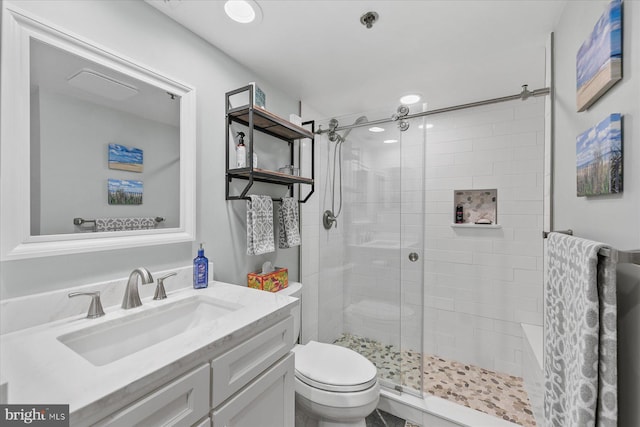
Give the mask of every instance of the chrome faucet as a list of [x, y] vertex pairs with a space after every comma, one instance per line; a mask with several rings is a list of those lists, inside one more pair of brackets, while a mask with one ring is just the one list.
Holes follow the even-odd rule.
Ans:
[[143, 285], [146, 284], [152, 283], [154, 279], [149, 271], [143, 266], [132, 271], [129, 277], [121, 307], [124, 309], [134, 308], [142, 305], [139, 294], [137, 277], [139, 276]]

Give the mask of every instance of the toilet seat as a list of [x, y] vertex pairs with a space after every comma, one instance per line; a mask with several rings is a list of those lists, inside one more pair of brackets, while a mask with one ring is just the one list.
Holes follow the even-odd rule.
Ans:
[[325, 391], [346, 393], [363, 391], [369, 389], [377, 383], [377, 371], [374, 365], [363, 356], [352, 350], [335, 345], [310, 341], [307, 345], [294, 347], [295, 359], [295, 375], [298, 380], [316, 389]]

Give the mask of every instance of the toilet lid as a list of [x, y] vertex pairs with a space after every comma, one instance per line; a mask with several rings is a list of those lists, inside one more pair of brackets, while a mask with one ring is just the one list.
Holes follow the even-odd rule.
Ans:
[[313, 387], [329, 391], [349, 392], [365, 390], [373, 386], [377, 380], [377, 369], [371, 362], [361, 355], [354, 351], [340, 346], [310, 341], [307, 345], [294, 347], [296, 377], [303, 382]]

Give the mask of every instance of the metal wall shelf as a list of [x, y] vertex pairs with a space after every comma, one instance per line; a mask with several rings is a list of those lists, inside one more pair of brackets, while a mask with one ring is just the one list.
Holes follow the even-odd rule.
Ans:
[[250, 108], [248, 105], [234, 109], [230, 109], [228, 113], [232, 121], [238, 122], [249, 127], [249, 116], [252, 109], [253, 111], [253, 122], [256, 129], [287, 141], [304, 138], [312, 138], [314, 137], [312, 132], [287, 121], [273, 114], [268, 111], [257, 106]]
[[[313, 130], [314, 122], [306, 122], [302, 125], [311, 125], [311, 130], [294, 124], [254, 104], [254, 89], [252, 84], [226, 93], [225, 97], [226, 103], [226, 200], [248, 200], [247, 194], [254, 182], [262, 182], [288, 186], [290, 196], [294, 196], [293, 189], [295, 184], [305, 184], [311, 186], [310, 192], [298, 201], [304, 204], [314, 192], [314, 135]], [[247, 127], [247, 149], [248, 159], [253, 159], [254, 145], [254, 130], [285, 141], [290, 145], [290, 157], [289, 164], [295, 164], [294, 141], [309, 137], [311, 141], [311, 178], [297, 176], [269, 170], [253, 168], [253, 163], [248, 160], [249, 167], [230, 169], [229, 159], [230, 151], [229, 128], [233, 122], [239, 123]], [[249, 103], [240, 107], [232, 108], [230, 102], [230, 97], [248, 91]], [[239, 195], [230, 195], [230, 184], [233, 179], [240, 179], [249, 181]], [[275, 202], [282, 199], [274, 199]]]

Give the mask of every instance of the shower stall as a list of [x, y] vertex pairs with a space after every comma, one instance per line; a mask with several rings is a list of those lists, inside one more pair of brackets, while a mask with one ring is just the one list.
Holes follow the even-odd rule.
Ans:
[[318, 328], [319, 341], [332, 342], [355, 349], [373, 362], [378, 369], [380, 382], [385, 386], [415, 394], [422, 393], [421, 353], [422, 345], [423, 220], [425, 118], [406, 120], [402, 118], [373, 126], [369, 123], [389, 117], [386, 113], [367, 113], [367, 116], [342, 117], [320, 126], [330, 131], [320, 136], [320, 205], [323, 209], [323, 223], [320, 233], [320, 273], [319, 305], [322, 314]]
[[[424, 105], [347, 116], [316, 123], [316, 146], [318, 207], [312, 214], [319, 239], [317, 340], [347, 346], [368, 358], [377, 368], [381, 386], [392, 393], [427, 399], [432, 395], [525, 426], [536, 426], [522, 381], [526, 344], [521, 324], [542, 325], [542, 238], [546, 178], [545, 151], [548, 135], [545, 89], [530, 91], [525, 86], [521, 94], [447, 109], [427, 111]], [[487, 199], [499, 208], [491, 224], [455, 224], [456, 204], [460, 201], [470, 212]]]

